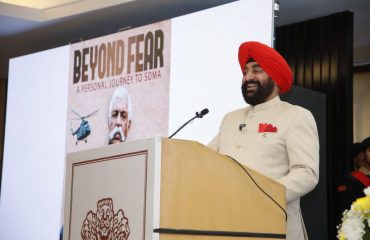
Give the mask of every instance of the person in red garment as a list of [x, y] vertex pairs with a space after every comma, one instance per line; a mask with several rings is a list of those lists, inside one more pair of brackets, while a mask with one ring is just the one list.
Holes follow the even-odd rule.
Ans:
[[337, 189], [338, 193], [338, 216], [337, 223], [339, 224], [341, 221], [342, 214], [345, 210], [350, 208], [353, 202], [357, 199], [365, 196], [364, 189], [370, 186], [370, 136], [361, 142], [361, 151], [356, 155], [362, 155], [363, 157], [361, 162], [358, 162], [359, 168], [353, 171], [346, 175], [341, 185], [339, 185]]

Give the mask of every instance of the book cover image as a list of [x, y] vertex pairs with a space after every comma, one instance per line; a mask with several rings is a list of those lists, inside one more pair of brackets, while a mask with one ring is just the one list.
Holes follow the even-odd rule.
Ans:
[[170, 65], [171, 29], [171, 19], [161, 22], [98, 38], [71, 45], [67, 116], [66, 149], [67, 153], [99, 147], [110, 144], [157, 136], [168, 136]]

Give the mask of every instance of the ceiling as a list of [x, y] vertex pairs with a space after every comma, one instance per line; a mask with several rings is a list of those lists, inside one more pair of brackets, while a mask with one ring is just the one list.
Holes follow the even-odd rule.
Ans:
[[68, 18], [76, 18], [80, 17], [84, 14], [95, 10], [104, 9], [111, 7], [122, 6], [126, 3], [132, 2], [136, 0], [47, 0], [49, 1], [37, 0], [32, 1], [26, 0], [0, 0], [0, 36], [6, 36], [53, 24], [64, 21]]
[[[89, 39], [113, 33], [121, 28], [130, 27], [135, 27], [193, 12], [231, 2], [236, 0], [50, 0], [46, 1], [40, 0], [29, 1], [25, 0], [0, 0], [0, 79], [7, 78], [7, 63], [10, 58], [68, 44], [69, 42], [84, 39]], [[280, 8], [277, 26], [282, 26], [348, 10], [354, 12], [354, 64], [370, 64], [370, 33], [368, 25], [370, 21], [370, 0], [280, 0]]]

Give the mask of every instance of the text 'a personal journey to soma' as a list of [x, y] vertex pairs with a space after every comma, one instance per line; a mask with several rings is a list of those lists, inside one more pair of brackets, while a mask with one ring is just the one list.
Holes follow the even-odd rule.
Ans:
[[75, 90], [77, 94], [92, 92], [99, 90], [101, 90], [111, 88], [115, 88], [121, 86], [126, 86], [139, 83], [146, 83], [155, 80], [161, 79], [161, 71], [160, 69], [157, 69], [144, 72], [129, 75], [119, 76], [114, 77], [110, 79], [108, 79], [101, 81], [96, 81], [84, 83], [77, 86]]

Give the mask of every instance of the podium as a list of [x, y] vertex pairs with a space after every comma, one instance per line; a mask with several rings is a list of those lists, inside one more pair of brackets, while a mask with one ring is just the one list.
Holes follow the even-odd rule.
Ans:
[[232, 158], [222, 155], [199, 143], [191, 141], [156, 138], [147, 139], [112, 145], [100, 148], [67, 154], [66, 173], [63, 240], [92, 239], [175, 240], [253, 239], [286, 239], [285, 189], [282, 185], [237, 162]]

